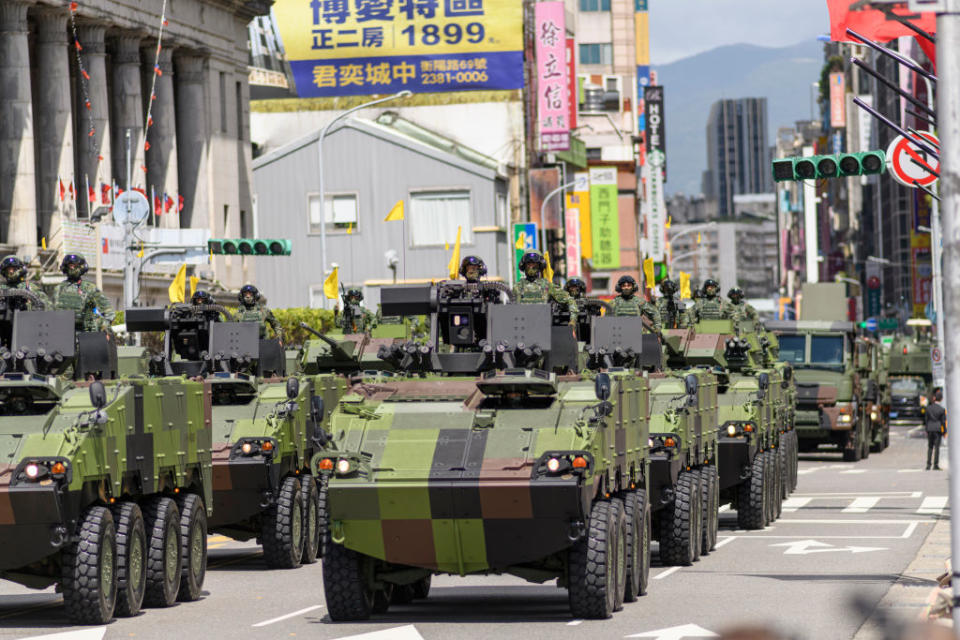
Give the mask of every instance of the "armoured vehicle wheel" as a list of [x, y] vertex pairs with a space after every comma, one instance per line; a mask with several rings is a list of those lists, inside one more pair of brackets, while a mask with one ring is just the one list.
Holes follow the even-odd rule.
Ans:
[[704, 513], [703, 520], [701, 547], [701, 555], [710, 553], [715, 548], [718, 534], [719, 506], [719, 480], [715, 465], [709, 465], [701, 468], [702, 495], [701, 499]]
[[367, 584], [363, 565], [364, 557], [360, 554], [330, 541], [330, 532], [326, 529], [324, 545], [325, 553], [322, 565], [324, 593], [331, 621], [356, 621], [369, 619], [373, 606], [374, 594]]
[[202, 499], [197, 494], [181, 494], [177, 504], [180, 510], [180, 535], [182, 550], [182, 574], [178, 600], [183, 601], [194, 601], [200, 598], [205, 575], [207, 560], [207, 529], [206, 512]]
[[139, 506], [133, 502], [121, 502], [111, 509], [117, 532], [117, 576], [118, 592], [116, 610], [116, 615], [126, 617], [137, 615], [142, 607], [146, 582], [145, 564], [146, 560], [146, 536], [143, 516]]
[[617, 600], [616, 590], [617, 580], [616, 572], [617, 560], [614, 556], [617, 545], [615, 538], [617, 534], [615, 511], [610, 502], [596, 501], [592, 507], [586, 535], [576, 542], [568, 553], [568, 587], [570, 608], [573, 616], [580, 618], [602, 619], [610, 617], [615, 609]]
[[614, 524], [616, 532], [615, 560], [616, 558], [615, 570], [616, 582], [614, 587], [616, 599], [614, 611], [622, 610], [624, 603], [628, 570], [627, 565], [627, 551], [626, 546], [627, 542], [628, 528], [623, 501], [618, 498], [614, 498], [610, 500], [614, 515]]
[[650, 564], [651, 524], [651, 515], [645, 488], [634, 491], [627, 492], [624, 497], [624, 507], [627, 524], [626, 562], [627, 570], [626, 588], [624, 594], [624, 602], [635, 602], [639, 596], [645, 594], [648, 586]]
[[798, 485], [799, 457], [798, 444], [799, 440], [796, 431], [791, 431], [790, 436], [791, 434], [792, 460], [792, 470], [791, 491], [795, 491]]
[[769, 452], [771, 459], [771, 464], [775, 469], [775, 484], [772, 485], [771, 490], [772, 501], [771, 506], [771, 511], [773, 516], [772, 520], [778, 519], [782, 513], [782, 507], [783, 497], [782, 488], [786, 471], [783, 463], [783, 459], [779, 449], [774, 449]]
[[884, 435], [883, 442], [883, 448], [885, 449], [889, 447], [890, 443], [890, 439], [889, 432], [888, 432]]
[[789, 443], [785, 433], [783, 434], [780, 441], [780, 444], [777, 450], [778, 456], [778, 461], [781, 471], [780, 483], [779, 484], [781, 500], [786, 499], [790, 493], [791, 469], [789, 461]]
[[674, 502], [663, 509], [660, 516], [660, 547], [659, 556], [662, 564], [688, 566], [698, 558], [701, 543], [700, 506], [701, 491], [699, 484], [699, 474], [691, 472], [680, 472], [676, 486]]
[[302, 564], [314, 564], [319, 556], [321, 536], [320, 525], [320, 496], [316, 479], [310, 475], [303, 475], [301, 479], [301, 488], [303, 496], [304, 521], [304, 544], [301, 560]]
[[105, 624], [113, 618], [117, 595], [117, 565], [116, 561], [117, 539], [113, 516], [108, 508], [94, 505], [85, 512], [76, 533], [76, 540], [70, 543], [63, 552], [62, 593], [67, 614], [71, 621], [78, 624]]
[[269, 568], [295, 568], [300, 566], [304, 543], [303, 496], [298, 478], [290, 476], [283, 480], [276, 502], [265, 511], [263, 517], [262, 543], [265, 560]]
[[703, 505], [703, 495], [702, 486], [705, 478], [699, 469], [694, 469], [689, 472], [695, 477], [695, 489], [697, 504], [692, 515], [697, 520], [694, 524], [695, 536], [693, 543], [693, 562], [699, 561], [702, 551], [702, 545], [703, 519], [705, 509]]
[[146, 583], [144, 602], [147, 606], [164, 607], [172, 605], [176, 600], [180, 586], [182, 570], [182, 547], [180, 541], [180, 513], [175, 501], [166, 497], [158, 497], [149, 501], [145, 506], [144, 513], [147, 536]]
[[858, 437], [854, 434], [854, 443], [852, 448], [843, 448], [843, 460], [846, 462], [856, 462], [860, 460], [862, 455], [862, 447]]
[[431, 577], [429, 575], [413, 583], [414, 593], [414, 597], [417, 599], [424, 599], [428, 597], [431, 585]]
[[767, 524], [766, 517], [767, 492], [766, 487], [766, 466], [764, 457], [762, 453], [755, 456], [752, 464], [750, 477], [738, 486], [737, 507], [738, 527], [745, 529], [761, 529]]

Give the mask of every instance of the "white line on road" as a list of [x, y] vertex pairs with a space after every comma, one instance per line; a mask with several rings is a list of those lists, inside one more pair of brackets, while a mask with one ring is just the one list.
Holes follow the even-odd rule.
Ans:
[[782, 509], [783, 512], [794, 512], [801, 508], [805, 507], [813, 498], [797, 497], [791, 497], [783, 502]]
[[909, 538], [913, 533], [917, 527], [918, 523], [913, 521], [907, 528], [902, 536], [905, 539]]
[[738, 536], [729, 536], [719, 541], [715, 546], [716, 550], [735, 540]]
[[851, 493], [847, 492], [825, 493], [795, 493], [792, 497], [813, 497], [836, 498], [841, 498], [848, 497], [855, 498], [863, 496], [892, 496], [915, 497], [919, 497], [918, 492], [896, 491], [887, 492], [877, 491], [868, 491], [866, 492]]
[[665, 570], [652, 578], [657, 580], [665, 578], [674, 573], [680, 570], [681, 568], [680, 566], [676, 566]]
[[878, 497], [860, 497], [853, 500], [846, 508], [842, 509], [841, 513], [865, 513], [875, 506], [879, 502], [880, 498]]
[[940, 515], [948, 502], [948, 497], [944, 496], [929, 496], [924, 499], [916, 513], [926, 515]]
[[578, 619], [567, 623], [567, 626], [577, 626], [581, 624], [582, 624], [583, 620]]
[[921, 469], [900, 469], [896, 471], [898, 472], [896, 473], [921, 473], [924, 471]]
[[861, 474], [866, 473], [866, 469], [852, 469], [850, 470], [846, 470], [839, 472], [842, 474]]
[[823, 467], [813, 467], [815, 468], [804, 469], [797, 471], [798, 476], [799, 475], [804, 475], [813, 473], [819, 471], [823, 469]]
[[254, 627], [262, 627], [295, 617], [323, 607], [323, 605], [315, 605], [297, 611], [264, 621], [251, 625]]

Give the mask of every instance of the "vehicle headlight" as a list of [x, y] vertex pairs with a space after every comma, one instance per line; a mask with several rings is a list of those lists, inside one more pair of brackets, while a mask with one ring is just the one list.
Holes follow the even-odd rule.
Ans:
[[277, 441], [271, 438], [259, 437], [261, 438], [242, 438], [235, 443], [231, 452], [231, 459], [240, 458], [254, 458], [258, 456], [269, 459], [275, 454], [278, 445]]
[[24, 470], [25, 474], [29, 479], [34, 480], [39, 478], [41, 472], [39, 464], [31, 463], [26, 466]]
[[846, 424], [852, 422], [852, 416], [848, 414], [840, 414], [838, 418], [838, 422]]
[[66, 458], [53, 458], [51, 459], [30, 459], [22, 461], [15, 475], [14, 482], [41, 483], [46, 484], [53, 480], [69, 480], [70, 463]]
[[731, 437], [735, 436], [737, 432], [737, 429], [735, 425], [728, 425], [727, 428], [727, 435]]
[[352, 468], [351, 462], [347, 459], [340, 459], [336, 465], [336, 470], [338, 474], [342, 475], [346, 475], [351, 472]]
[[879, 417], [878, 413], [874, 410], [875, 411], [871, 411], [870, 416], [872, 421], [877, 421]]
[[927, 406], [929, 402], [929, 398], [926, 396], [920, 396], [920, 405], [924, 407], [926, 407]]

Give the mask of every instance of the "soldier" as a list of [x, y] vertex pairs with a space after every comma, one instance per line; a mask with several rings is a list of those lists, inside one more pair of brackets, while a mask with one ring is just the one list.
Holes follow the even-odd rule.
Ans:
[[103, 331], [108, 329], [112, 322], [114, 315], [111, 304], [104, 294], [91, 282], [83, 281], [82, 277], [88, 270], [87, 262], [81, 254], [68, 254], [63, 258], [60, 269], [67, 279], [58, 284], [54, 292], [54, 308], [58, 310], [72, 310], [75, 314], [75, 326], [77, 331]]
[[566, 307], [570, 315], [570, 324], [575, 326], [578, 312], [577, 304], [566, 291], [542, 277], [542, 273], [547, 265], [543, 257], [539, 252], [534, 251], [523, 254], [519, 264], [519, 269], [525, 275], [514, 285], [514, 294], [516, 303], [527, 304], [546, 303], [551, 300]]
[[660, 288], [662, 295], [657, 301], [656, 306], [661, 318], [662, 326], [667, 329], [674, 329], [681, 328], [684, 324], [685, 315], [683, 306], [676, 301], [675, 296], [679, 291], [679, 288], [675, 282], [670, 279], [666, 279], [660, 283]]
[[612, 303], [614, 316], [636, 316], [641, 315], [649, 319], [652, 324], [655, 333], [661, 333], [661, 319], [659, 311], [652, 303], [636, 296], [637, 284], [633, 276], [625, 275], [619, 279], [615, 289], [620, 294]]
[[[26, 266], [17, 256], [7, 256], [0, 264], [0, 273], [2, 273], [7, 288], [28, 291], [41, 300], [46, 309], [51, 308], [50, 301], [47, 295], [38, 287], [34, 290], [26, 281]], [[31, 308], [33, 303], [28, 303], [26, 308]]]
[[375, 323], [375, 317], [373, 313], [361, 306], [363, 295], [361, 290], [353, 288], [346, 291], [343, 295], [344, 309], [338, 314], [336, 322], [338, 327], [348, 334], [357, 333], [364, 333], [373, 327]]
[[[477, 285], [487, 273], [487, 268], [484, 262], [481, 258], [471, 255], [463, 258], [460, 265], [459, 274], [465, 279], [468, 284]], [[484, 302], [496, 304], [502, 302], [500, 290], [490, 288], [482, 291]]]
[[928, 445], [926, 470], [931, 470], [931, 457], [934, 470], [940, 470], [939, 463], [939, 452], [942, 439], [947, 436], [947, 428], [946, 411], [940, 403], [942, 399], [942, 391], [939, 387], [934, 390], [932, 401], [926, 406], [924, 417], [925, 429], [928, 440]]
[[238, 322], [255, 322], [259, 324], [259, 334], [261, 339], [266, 338], [266, 327], [268, 323], [282, 346], [284, 337], [282, 326], [267, 306], [259, 303], [261, 295], [255, 286], [248, 284], [241, 287], [238, 297], [241, 306], [239, 312], [233, 319]]
[[744, 301], [744, 291], [738, 286], [729, 290], [727, 295], [730, 301], [728, 306], [730, 317], [736, 320], [741, 320], [758, 321], [758, 315], [755, 309], [749, 304]]
[[584, 298], [586, 293], [586, 284], [581, 278], [571, 278], [566, 282], [564, 289], [574, 301], [578, 301]]
[[707, 279], [703, 284], [700, 294], [694, 305], [688, 312], [689, 323], [693, 324], [702, 320], [706, 320], [721, 319], [729, 317], [729, 308], [719, 296], [719, 283], [712, 279]]

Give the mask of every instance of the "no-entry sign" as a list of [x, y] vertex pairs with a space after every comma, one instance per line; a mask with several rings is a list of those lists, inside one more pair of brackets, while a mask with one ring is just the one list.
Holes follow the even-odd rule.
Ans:
[[[940, 168], [939, 159], [921, 149], [916, 143], [904, 136], [898, 136], [889, 145], [886, 155], [889, 173], [900, 183], [914, 188], [918, 185], [926, 187], [937, 181]], [[939, 147], [939, 140], [935, 135], [929, 132], [918, 132], [927, 147], [936, 151]]]

